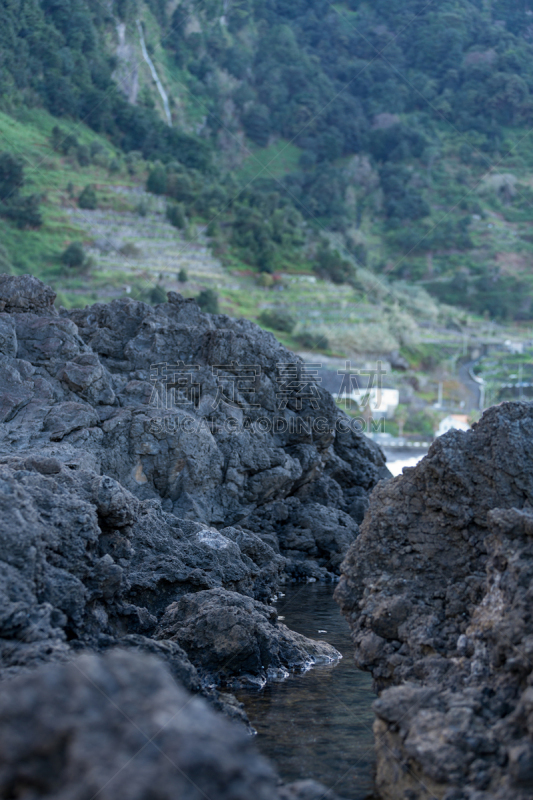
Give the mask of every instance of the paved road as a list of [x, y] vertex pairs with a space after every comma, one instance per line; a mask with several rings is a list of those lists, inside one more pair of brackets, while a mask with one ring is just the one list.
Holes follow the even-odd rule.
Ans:
[[458, 370], [458, 379], [466, 389], [470, 400], [467, 399], [465, 410], [467, 413], [473, 410], [480, 410], [481, 392], [481, 386], [473, 380], [470, 374], [470, 371], [478, 361], [479, 359], [475, 360], [469, 361], [460, 364]]

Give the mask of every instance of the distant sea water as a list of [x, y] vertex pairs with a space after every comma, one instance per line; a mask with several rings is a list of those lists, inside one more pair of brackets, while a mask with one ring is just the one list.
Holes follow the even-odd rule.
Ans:
[[392, 450], [383, 449], [387, 459], [387, 466], [393, 475], [393, 476], [397, 476], [401, 474], [404, 467], [413, 467], [417, 465], [427, 453], [427, 451], [418, 451], [414, 454], [412, 450]]

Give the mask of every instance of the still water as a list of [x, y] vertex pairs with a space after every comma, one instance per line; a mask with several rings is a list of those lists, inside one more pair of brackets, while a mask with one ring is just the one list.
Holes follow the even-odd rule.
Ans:
[[371, 705], [376, 696], [372, 693], [370, 676], [356, 669], [352, 657], [353, 646], [350, 639], [348, 626], [332, 597], [333, 585], [316, 584], [291, 584], [283, 590], [287, 593], [275, 605], [288, 627], [311, 638], [322, 639], [333, 645], [345, 657], [335, 664], [315, 667], [304, 674], [292, 675], [282, 683], [269, 684], [262, 690], [239, 690], [236, 694], [244, 704], [251, 722], [257, 732], [257, 745], [261, 752], [272, 760], [285, 782], [313, 778], [348, 800], [363, 800], [371, 796], [374, 759], [372, 730], [373, 716]]

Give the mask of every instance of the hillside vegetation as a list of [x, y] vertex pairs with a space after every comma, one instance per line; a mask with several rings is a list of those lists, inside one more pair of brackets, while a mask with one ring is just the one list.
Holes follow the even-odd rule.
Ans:
[[[529, 128], [533, 120], [533, 14], [527, 2], [445, 1], [437, 7], [418, 0], [332, 3], [317, 0], [184, 0], [176, 5], [159, 0], [119, 0], [108, 7], [95, 0], [2, 0], [0, 95], [3, 110], [2, 147], [12, 160], [0, 163], [3, 258], [17, 270], [32, 268], [45, 275], [57, 273], [61, 254], [74, 235], [58, 209], [79, 202], [86, 181], [104, 188], [95, 202], [115, 210], [126, 201], [124, 193], [106, 192], [104, 186], [145, 184], [151, 194], [165, 198], [168, 220], [190, 239], [199, 224], [221, 264], [235, 271], [251, 270], [268, 274], [309, 272], [368, 297], [372, 274], [400, 304], [404, 286], [416, 284], [444, 303], [499, 320], [530, 320], [533, 316], [532, 242], [530, 234], [533, 158]], [[168, 96], [173, 126], [166, 125], [161, 98], [141, 51], [140, 32]], [[19, 230], [39, 228], [42, 233], [33, 239]]]

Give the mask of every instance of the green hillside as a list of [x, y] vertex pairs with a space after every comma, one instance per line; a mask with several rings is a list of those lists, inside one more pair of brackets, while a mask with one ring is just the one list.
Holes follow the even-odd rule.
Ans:
[[[313, 273], [320, 279], [350, 286], [362, 298], [380, 280], [399, 303], [406, 286], [418, 285], [441, 302], [490, 319], [528, 322], [533, 316], [532, 242], [530, 233], [533, 163], [531, 136], [533, 75], [533, 13], [528, 2], [452, 1], [435, 6], [418, 0], [332, 3], [322, 0], [185, 0], [177, 4], [121, 0], [109, 6], [78, 0], [2, 0], [0, 93], [2, 150], [24, 167], [24, 185], [16, 185], [11, 162], [3, 161], [6, 178], [0, 180], [3, 258], [16, 271], [31, 269], [44, 277], [64, 280], [63, 291], [71, 288], [60, 253], [77, 234], [64, 212], [88, 183], [97, 183], [99, 209], [128, 208], [133, 202], [116, 186], [146, 186], [168, 206], [168, 219], [191, 236], [195, 225], [205, 228], [212, 251], [226, 269], [244, 273]], [[165, 98], [173, 123], [166, 125]], [[151, 71], [152, 66], [161, 82], [158, 90]]]

